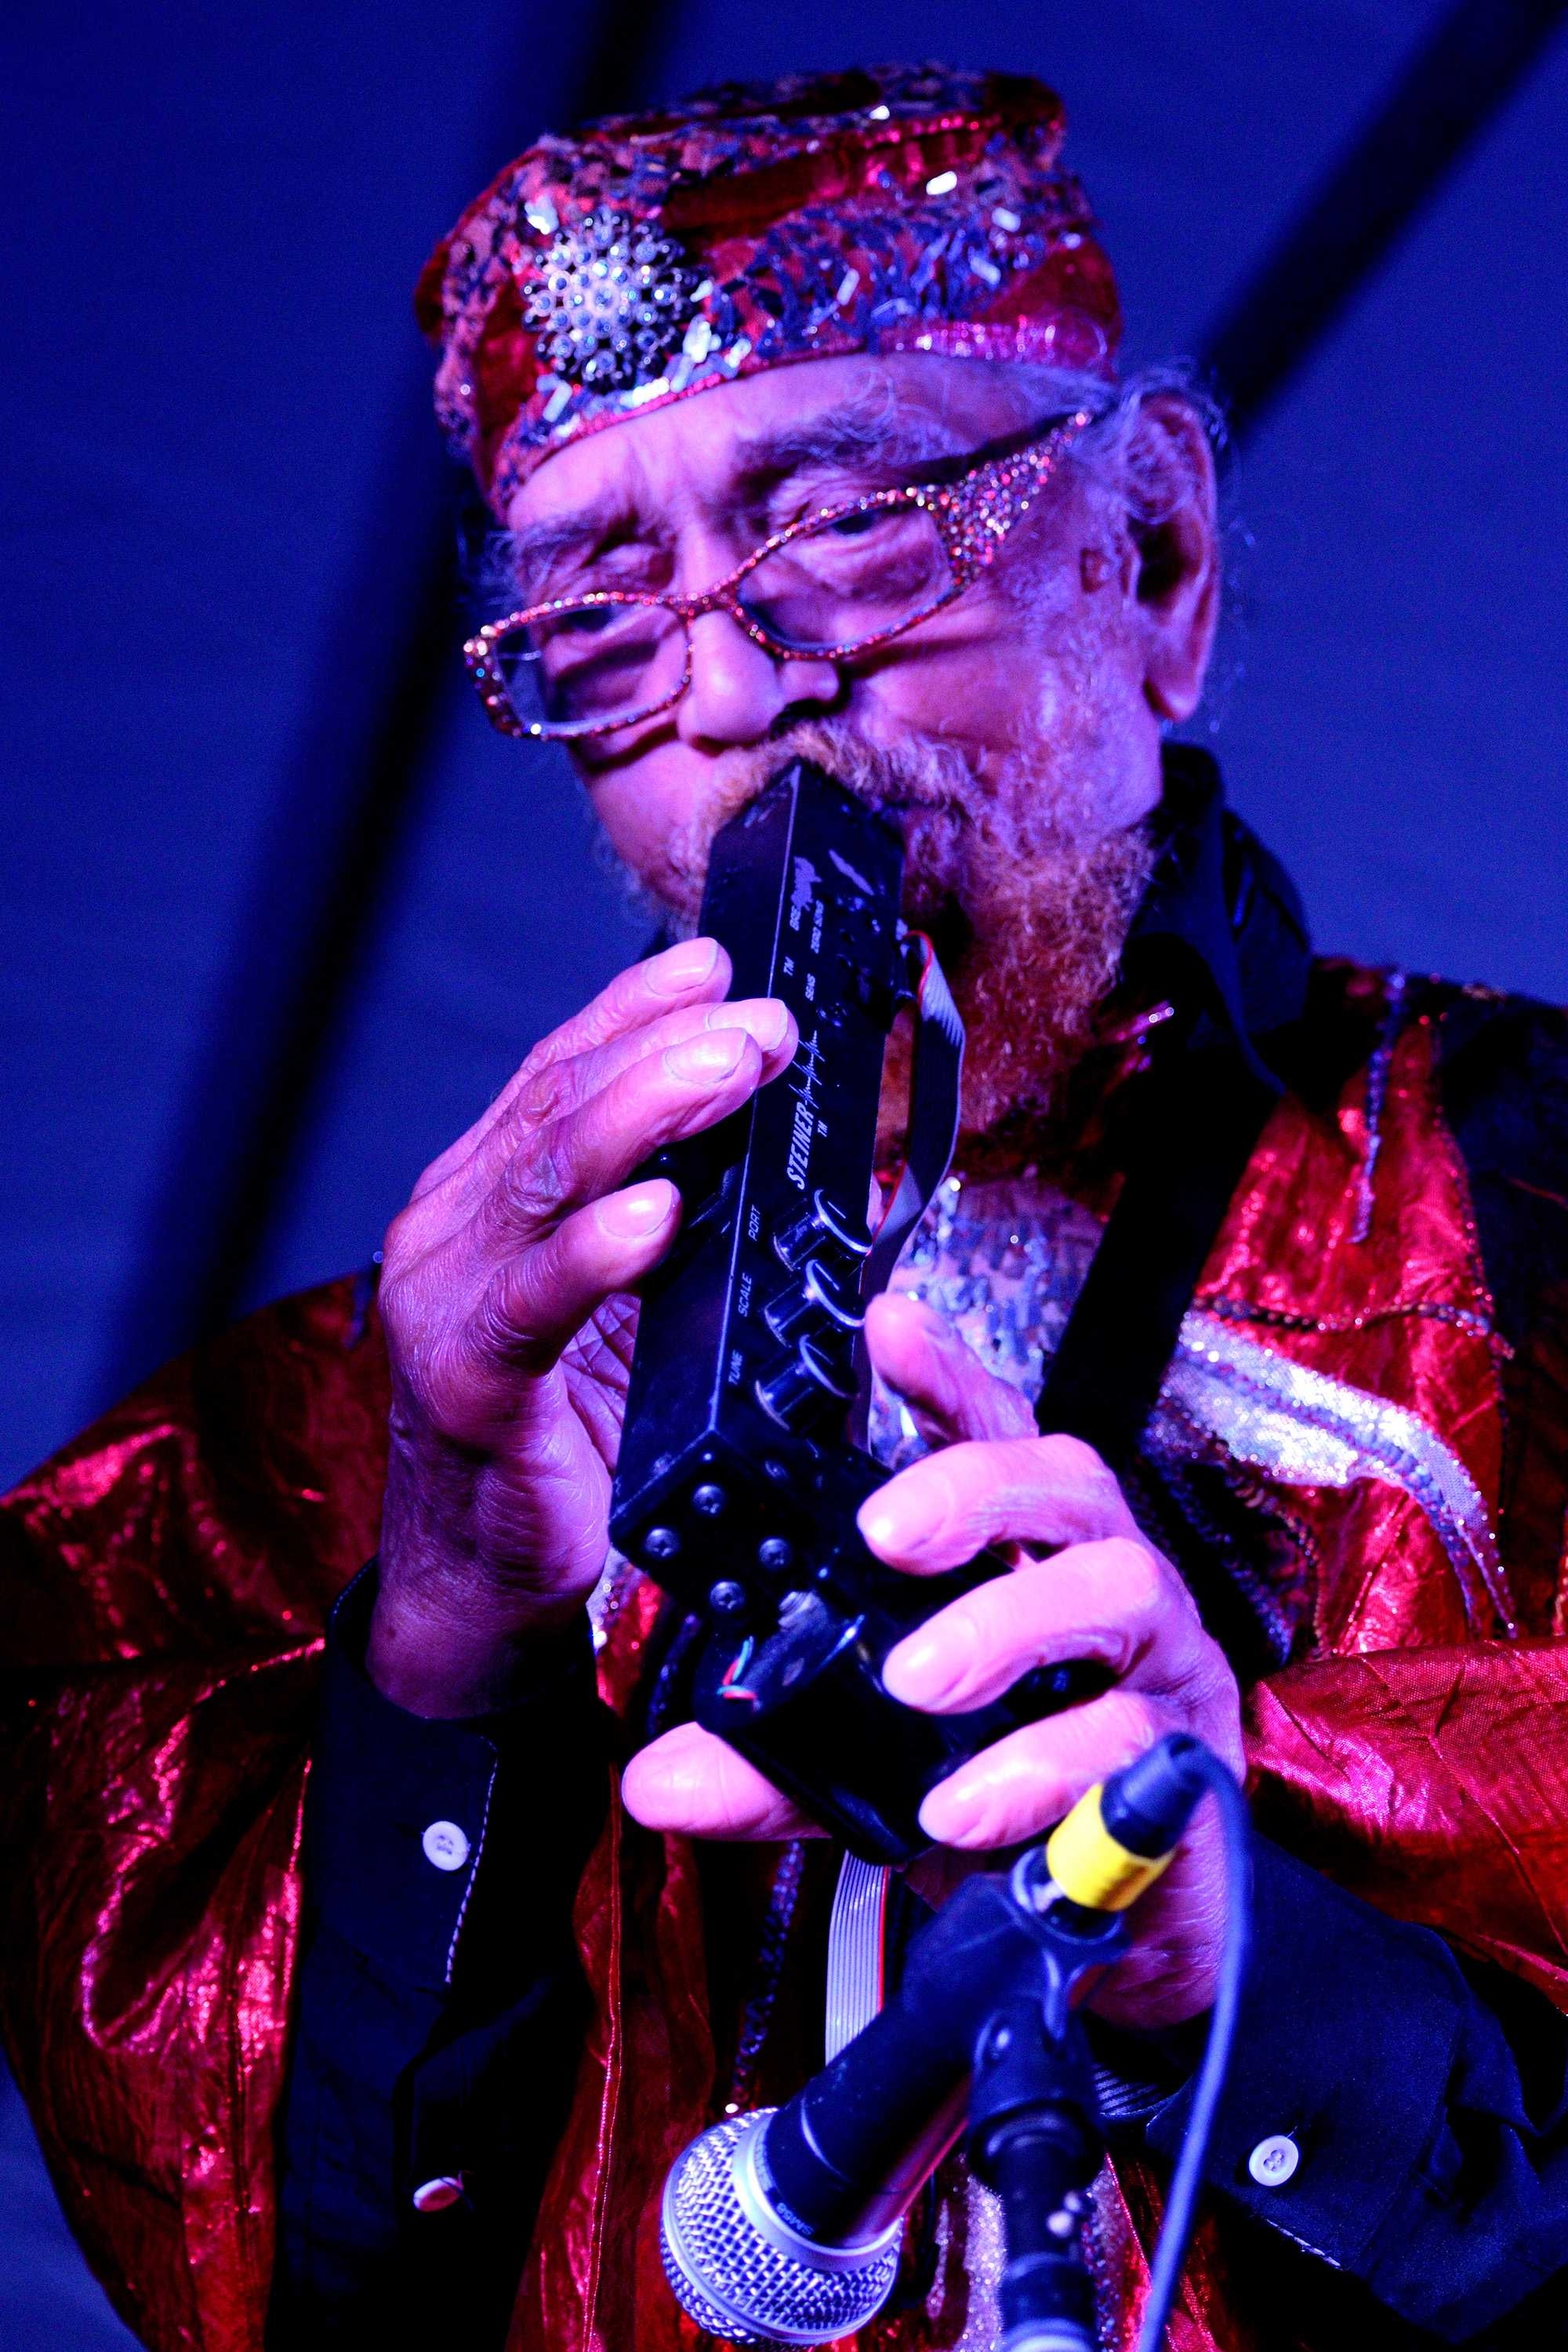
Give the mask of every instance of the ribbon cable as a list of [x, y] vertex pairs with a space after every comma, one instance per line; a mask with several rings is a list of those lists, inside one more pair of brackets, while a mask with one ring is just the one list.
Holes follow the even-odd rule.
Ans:
[[[907, 984], [914, 1006], [915, 1024], [905, 1153], [899, 1175], [863, 1268], [860, 1293], [863, 1304], [885, 1289], [901, 1250], [947, 1173], [957, 1137], [964, 1039], [963, 1024], [929, 937], [900, 926]], [[871, 1390], [870, 1364], [862, 1339], [856, 1346], [857, 1394], [848, 1420], [848, 1435], [862, 1450], [866, 1447]]]
[[906, 1150], [895, 1189], [879, 1227], [864, 1271], [861, 1295], [867, 1299], [884, 1289], [905, 1242], [947, 1174], [957, 1136], [964, 1038], [963, 1024], [929, 937], [906, 929], [902, 939], [908, 982], [914, 1003], [915, 1024]]
[[[901, 941], [915, 1020], [906, 1152], [900, 1174], [863, 1271], [862, 1299], [868, 1299], [885, 1288], [903, 1246], [948, 1171], [958, 1130], [964, 1027], [931, 942], [925, 934], [904, 929]], [[828, 1930], [825, 2044], [829, 2061], [878, 2013], [884, 1998], [885, 1939], [890, 1872], [847, 1853], [841, 1865]], [[858, 1349], [858, 1383], [850, 1434], [864, 1446], [871, 1382], [863, 1343]]]
[[890, 1871], [847, 1853], [843, 1859], [828, 1926], [824, 2054], [829, 2063], [876, 2015], [884, 2002], [886, 1926]]

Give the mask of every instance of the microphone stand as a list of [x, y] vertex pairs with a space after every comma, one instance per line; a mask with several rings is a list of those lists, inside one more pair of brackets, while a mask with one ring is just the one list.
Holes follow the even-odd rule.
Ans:
[[1126, 1950], [1129, 1931], [1120, 1915], [1074, 1903], [1052, 1879], [1044, 1845], [1026, 1851], [1009, 1872], [973, 1875], [914, 1939], [897, 1994], [785, 2106], [715, 2126], [684, 2151], [666, 2179], [661, 2231], [666, 2274], [679, 2298], [702, 2326], [733, 2342], [827, 2344], [855, 2331], [880, 2308], [893, 2282], [901, 2216], [969, 2116], [976, 2171], [1002, 2198], [1006, 2240], [1001, 2352], [1096, 2352], [1090, 2285], [1082, 2250], [1083, 2194], [1100, 2164], [1102, 2142], [1087, 2046], [1071, 2000], [1078, 1984]]
[[1104, 2142], [1088, 2046], [1074, 2002], [1079, 1988], [1128, 1949], [1124, 1908], [1160, 1874], [1205, 1792], [1217, 1799], [1225, 1832], [1229, 1927], [1189, 2122], [1154, 2255], [1139, 2352], [1159, 2346], [1184, 2254], [1207, 2142], [1234, 2037], [1247, 1957], [1248, 1882], [1245, 1799], [1228, 1769], [1193, 1737], [1174, 1733], [1081, 1799], [1046, 1843], [1022, 1853], [1009, 1872], [973, 1875], [911, 1942], [897, 1992], [785, 2105], [714, 2125], [679, 2158], [666, 2182], [660, 2238], [668, 2278], [688, 2311], [712, 2332], [734, 2342], [828, 2344], [856, 2331], [881, 2308], [894, 2282], [903, 2214], [968, 2118], [971, 2168], [1001, 2199], [1005, 2236], [1000, 2352], [1095, 2352], [1093, 2293], [1083, 2248], [1087, 2192], [1103, 2158]]
[[1084, 2258], [1083, 2232], [1088, 2190], [1104, 2158], [1105, 2146], [1084, 2032], [1070, 2001], [1073, 1990], [1087, 1972], [1112, 1961], [1126, 1948], [1128, 1933], [1119, 1915], [1100, 1915], [1089, 1927], [1079, 1906], [1060, 1901], [1039, 1846], [1022, 1855], [1011, 1874], [1009, 1892], [1030, 1927], [1035, 1951], [1034, 1984], [1016, 1990], [986, 2019], [976, 2042], [970, 2095], [967, 2151], [972, 2170], [1001, 2200], [1005, 2260], [999, 2288], [1002, 2352], [1096, 2352], [1092, 2284]]

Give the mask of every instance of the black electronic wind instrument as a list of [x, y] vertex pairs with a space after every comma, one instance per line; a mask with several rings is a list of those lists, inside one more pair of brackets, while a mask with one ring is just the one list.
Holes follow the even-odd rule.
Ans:
[[[735, 997], [780, 997], [796, 1017], [801, 1043], [791, 1068], [713, 1131], [671, 1147], [652, 1164], [680, 1186], [685, 1220], [670, 1255], [646, 1285], [612, 1501], [612, 1540], [701, 1622], [704, 1634], [694, 1685], [696, 1714], [867, 1860], [899, 1863], [928, 1844], [916, 1818], [925, 1794], [973, 1752], [1084, 1692], [1083, 1667], [1037, 1669], [990, 1706], [961, 1716], [929, 1716], [896, 1703], [880, 1683], [881, 1661], [903, 1635], [963, 1591], [1005, 1570], [992, 1553], [942, 1577], [910, 1578], [879, 1563], [858, 1536], [856, 1509], [888, 1476], [861, 1446], [869, 1382], [860, 1329], [866, 1300], [885, 1284], [903, 1240], [944, 1173], [956, 1131], [963, 1027], [930, 946], [900, 920], [902, 845], [896, 827], [805, 761], [795, 761], [715, 837], [700, 925], [730, 951]], [[897, 1008], [913, 999], [917, 1028], [907, 1166], [876, 1235], [867, 1226], [884, 1052]]]

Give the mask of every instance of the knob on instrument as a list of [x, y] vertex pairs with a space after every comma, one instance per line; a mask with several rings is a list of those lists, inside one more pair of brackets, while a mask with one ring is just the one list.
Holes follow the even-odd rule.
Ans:
[[811, 1206], [782, 1230], [774, 1241], [775, 1253], [793, 1272], [800, 1269], [809, 1256], [839, 1253], [855, 1265], [869, 1255], [873, 1242], [863, 1223], [854, 1220], [819, 1188], [814, 1194]]
[[788, 1344], [804, 1336], [830, 1340], [835, 1333], [852, 1334], [859, 1329], [865, 1318], [857, 1299], [841, 1286], [817, 1258], [806, 1259], [800, 1286], [788, 1288], [766, 1307], [763, 1318], [776, 1338]]
[[755, 1393], [763, 1409], [792, 1432], [801, 1435], [840, 1417], [856, 1391], [853, 1374], [840, 1370], [809, 1338], [802, 1339], [793, 1353], [782, 1357], [756, 1380]]

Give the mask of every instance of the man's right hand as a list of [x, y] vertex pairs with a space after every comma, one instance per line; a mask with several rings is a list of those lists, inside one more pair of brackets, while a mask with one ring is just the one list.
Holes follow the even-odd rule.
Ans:
[[607, 1549], [607, 1508], [636, 1323], [635, 1286], [666, 1252], [679, 1222], [679, 1195], [667, 1180], [626, 1186], [629, 1174], [661, 1145], [715, 1125], [787, 1065], [797, 1043], [794, 1021], [776, 999], [725, 1003], [729, 960], [711, 939], [683, 942], [618, 976], [584, 1012], [541, 1042], [481, 1120], [426, 1171], [386, 1237], [380, 1297], [392, 1370], [391, 1444], [377, 1593], [366, 1659], [373, 1681], [392, 1700], [426, 1717], [469, 1716], [505, 1705], [541, 1641], [573, 1618], [601, 1573]]

